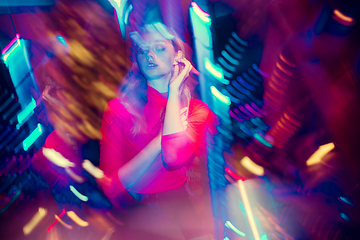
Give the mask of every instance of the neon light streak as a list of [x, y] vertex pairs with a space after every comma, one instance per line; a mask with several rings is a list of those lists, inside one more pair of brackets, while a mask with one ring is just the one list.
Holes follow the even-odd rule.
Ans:
[[229, 53], [223, 50], [222, 52], [221, 50], [221, 53], [225, 58], [226, 59], [231, 63], [234, 65], [239, 65], [239, 61], [230, 56]]
[[23, 142], [23, 147], [24, 151], [27, 151], [34, 142], [40, 137], [43, 132], [42, 131], [42, 125], [39, 123], [38, 122], [37, 128], [35, 128], [32, 132]]
[[84, 160], [82, 164], [83, 168], [93, 176], [96, 178], [100, 179], [104, 177], [104, 174], [102, 170], [96, 167], [88, 160]]
[[255, 140], [256, 139], [265, 146], [267, 147], [271, 147], [269, 148], [273, 147], [272, 144], [271, 144], [264, 139], [259, 133], [255, 133], [254, 136]]
[[250, 157], [245, 156], [240, 160], [240, 164], [246, 169], [252, 173], [258, 176], [263, 176], [264, 174], [264, 168], [262, 166], [258, 165], [249, 158]]
[[292, 76], [293, 75], [291, 71], [287, 70], [280, 65], [278, 61], [276, 64], [276, 67], [282, 71], [284, 73], [289, 76]]
[[345, 197], [339, 197], [338, 199], [343, 202], [351, 206], [355, 207], [355, 206], [350, 200]]
[[231, 240], [227, 237], [226, 237], [222, 240]]
[[290, 81], [290, 80], [282, 76], [281, 75], [276, 68], [273, 72], [275, 76], [281, 80], [286, 83], [289, 83]]
[[[54, 225], [59, 221], [57, 219], [48, 227], [47, 231], [50, 231]], [[65, 209], [62, 209], [62, 211], [60, 215], [59, 214], [59, 218], [62, 218], [65, 214]]]
[[269, 75], [261, 70], [260, 69], [256, 64], [253, 64], [252, 66], [254, 70], [255, 70], [261, 75], [268, 78], [269, 76]]
[[230, 99], [229, 97], [224, 95], [220, 92], [219, 92], [217, 88], [213, 86], [211, 86], [210, 89], [213, 95], [222, 102], [227, 105], [230, 105], [231, 103]]
[[284, 117], [281, 117], [280, 120], [285, 126], [286, 124], [286, 128], [287, 127], [293, 131], [296, 131], [297, 130], [297, 126], [293, 125], [288, 121], [286, 121]]
[[351, 221], [350, 217], [346, 214], [344, 213], [340, 213], [340, 217], [346, 221], [349, 222]]
[[285, 91], [282, 90], [276, 86], [275, 85], [273, 82], [269, 82], [269, 86], [278, 93], [282, 95], [285, 95]]
[[[221, 93], [222, 91], [222, 95], [223, 94], [226, 96], [228, 96], [232, 102], [236, 103], [240, 103], [240, 100], [237, 98], [236, 94], [231, 94], [230, 91], [225, 90], [227, 89], [222, 89]], [[232, 96], [235, 95], [236, 97]], [[228, 86], [230, 86], [229, 84]]]
[[62, 36], [57, 36], [56, 39], [57, 37], [58, 41], [66, 47], [68, 48], [68, 45], [65, 40]]
[[[248, 90], [241, 86], [238, 82], [239, 81], [232, 81], [232, 85], [240, 92], [243, 94], [247, 95], [249, 92]], [[242, 81], [244, 81], [243, 79]]]
[[[237, 80], [241, 85], [250, 90], [255, 90], [255, 87], [252, 85], [246, 82], [243, 78], [239, 76], [238, 78], [237, 76]], [[234, 85], [236, 88], [237, 86], [235, 86], [235, 83], [234, 84]]]
[[267, 115], [267, 113], [261, 109], [253, 102], [252, 101], [251, 105], [255, 110], [264, 115]]
[[125, 13], [125, 18], [124, 22], [126, 26], [128, 23], [129, 15], [132, 10], [133, 10], [133, 6], [134, 5], [130, 4]]
[[231, 72], [235, 72], [236, 70], [236, 68], [230, 65], [221, 57], [218, 58], [219, 63], [225, 67], [225, 68]]
[[333, 12], [335, 16], [334, 15], [335, 20], [337, 20], [342, 24], [346, 26], [351, 26], [353, 24], [354, 20], [353, 18], [345, 15], [337, 9], [334, 9]]
[[20, 38], [19, 34], [16, 34], [16, 37], [2, 50], [2, 54], [5, 55], [7, 52], [15, 43], [17, 41], [20, 46], [19, 38]]
[[203, 21], [206, 23], [210, 23], [211, 21], [211, 19], [209, 17], [209, 13], [207, 13], [200, 8], [197, 4], [196, 2], [191, 2], [192, 8], [192, 9], [197, 16]]
[[47, 210], [43, 208], [39, 207], [38, 211], [35, 214], [27, 224], [23, 227], [23, 231], [25, 236], [31, 233], [32, 231], [40, 222], [46, 215], [47, 214]]
[[245, 46], [248, 46], [248, 43], [240, 38], [235, 32], [232, 32], [231, 34], [234, 39], [241, 44]]
[[261, 114], [257, 112], [252, 108], [251, 107], [249, 104], [245, 104], [245, 108], [249, 111], [255, 116], [261, 117]]
[[240, 180], [245, 180], [245, 179], [239, 176], [233, 171], [229, 168], [227, 167], [225, 167], [225, 172], [227, 173], [237, 181]]
[[293, 63], [292, 63], [286, 59], [284, 57], [281, 53], [280, 55], [280, 59], [285, 63], [291, 67], [295, 68], [297, 66]]
[[238, 185], [240, 192], [245, 208], [248, 218], [253, 234], [255, 240], [260, 240], [260, 237], [255, 223], [253, 215], [248, 198], [243, 181], [239, 179], [238, 184]]
[[333, 142], [326, 144], [319, 147], [317, 151], [314, 152], [306, 162], [307, 166], [309, 166], [320, 162], [322, 157], [323, 157], [328, 153], [335, 148], [335, 146]]
[[15, 43], [13, 41], [7, 46], [10, 46], [10, 48], [6, 48], [6, 52], [5, 50], [4, 52], [5, 49], [3, 49], [3, 58], [4, 62], [6, 63], [9, 56], [11, 56], [11, 52], [12, 54], [16, 49], [20, 49], [21, 48], [17, 48], [21, 46], [20, 39], [18, 37], [18, 33], [16, 38], [14, 38], [16, 42], [15, 44], [10, 45], [11, 43]]
[[226, 221], [225, 224], [225, 226], [229, 229], [233, 231], [240, 236], [245, 237], [246, 235], [246, 234], [237, 229], [235, 226], [234, 227], [230, 221]]
[[69, 229], [72, 229], [72, 226], [67, 224], [60, 219], [60, 217], [55, 214], [55, 219], [59, 221], [63, 226]]
[[247, 97], [245, 96], [237, 91], [237, 90], [230, 85], [228, 85], [227, 88], [228, 91], [240, 99], [244, 99]]
[[241, 118], [237, 117], [235, 113], [233, 113], [230, 109], [229, 114], [229, 115], [235, 119], [236, 120], [240, 122], [243, 122], [245, 120], [243, 119], [239, 119]]
[[71, 185], [69, 186], [71, 191], [73, 192], [75, 196], [79, 198], [81, 200], [85, 202], [88, 201], [88, 197], [84, 195], [83, 195], [79, 192]]
[[68, 211], [67, 213], [68, 217], [69, 217], [76, 223], [80, 226], [85, 227], [89, 225], [89, 223], [83, 220], [76, 215], [76, 213], [72, 211]]
[[226, 50], [233, 56], [235, 57], [233, 58], [241, 59], [242, 57], [242, 55], [236, 52], [234, 52], [236, 51], [232, 49], [230, 45], [226, 44], [225, 47]]
[[[17, 129], [21, 129], [20, 128], [23, 124], [24, 120], [29, 118], [34, 112], [34, 110], [36, 106], [36, 102], [34, 98], [32, 98], [31, 102], [19, 113], [17, 117], [18, 121]], [[19, 128], [18, 126], [19, 124]]]
[[43, 147], [43, 149], [42, 151], [44, 156], [50, 161], [54, 164], [58, 166], [63, 168], [74, 167], [75, 165], [75, 164], [64, 157], [63, 156], [62, 154], [58, 152], [53, 149]]
[[231, 39], [230, 37], [229, 42], [237, 51], [244, 53], [245, 51], [245, 49], [237, 44], [232, 37]]
[[229, 82], [228, 80], [224, 79], [223, 72], [222, 68], [220, 67], [215, 66], [208, 58], [205, 58], [204, 61], [205, 67], [209, 73], [222, 83], [227, 85]]
[[301, 123], [300, 122], [295, 120], [292, 118], [286, 113], [284, 113], [284, 117], [290, 122], [295, 125], [299, 127], [301, 126]]

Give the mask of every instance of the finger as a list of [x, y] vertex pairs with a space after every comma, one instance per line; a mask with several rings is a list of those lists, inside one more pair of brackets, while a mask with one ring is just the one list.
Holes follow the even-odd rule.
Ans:
[[179, 74], [179, 65], [178, 64], [174, 66], [174, 69], [173, 78], [176, 78]]
[[180, 114], [182, 115], [184, 115], [182, 114], [187, 115], [188, 107], [185, 107], [180, 110]]

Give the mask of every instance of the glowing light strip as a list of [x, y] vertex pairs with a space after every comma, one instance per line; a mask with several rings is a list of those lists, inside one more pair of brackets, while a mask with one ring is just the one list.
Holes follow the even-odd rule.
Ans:
[[37, 128], [35, 128], [31, 134], [23, 141], [23, 147], [24, 151], [27, 151], [34, 142], [40, 137], [43, 132], [42, 131], [42, 125], [39, 123], [38, 122]]
[[[268, 240], [267, 234], [263, 234], [260, 239], [261, 240]], [[335, 238], [334, 237], [334, 239], [335, 239]]]
[[219, 63], [225, 67], [225, 68], [231, 72], [235, 72], [236, 70], [236, 68], [230, 65], [221, 57], [218, 58]]
[[[47, 231], [50, 231], [52, 228], [58, 221], [56, 218], [55, 221], [48, 227]], [[63, 217], [65, 214], [65, 209], [62, 209], [62, 211], [60, 215], [59, 214], [59, 218]]]
[[281, 117], [280, 120], [284, 125], [293, 131], [295, 131], [299, 128], [297, 126], [293, 125], [283, 117]]
[[3, 60], [6, 64], [8, 58], [11, 54], [12, 53], [19, 47], [21, 46], [20, 39], [17, 39], [17, 43], [10, 48], [9, 51], [6, 52], [6, 54], [3, 54]]
[[290, 122], [294, 125], [298, 126], [299, 128], [301, 125], [301, 123], [300, 122], [295, 120], [292, 118], [286, 113], [284, 113], [284, 117]]
[[338, 199], [343, 202], [351, 206], [355, 207], [356, 206], [345, 197], [339, 197]]
[[245, 49], [237, 44], [234, 40], [235, 39], [231, 38], [228, 40], [231, 45], [238, 51], [244, 53], [245, 51]]
[[[34, 98], [32, 98], [31, 102], [17, 115], [18, 123], [19, 127], [20, 126], [22, 125], [24, 120], [29, 118], [34, 112], [34, 110], [36, 107], [36, 102]], [[17, 129], [19, 129], [18, 127], [17, 125]]]
[[75, 164], [64, 157], [63, 156], [62, 154], [58, 152], [53, 149], [43, 147], [42, 150], [43, 148], [42, 152], [45, 157], [54, 164], [58, 166], [63, 168], [74, 167], [75, 165]]
[[225, 47], [226, 50], [233, 56], [238, 59], [241, 59], [242, 57], [242, 55], [238, 53], [234, 52], [236, 51], [232, 49], [230, 45], [226, 44]]
[[222, 83], [227, 85], [229, 82], [228, 80], [224, 79], [223, 72], [222, 68], [215, 65], [207, 58], [205, 58], [204, 61], [205, 67], [209, 73]]
[[133, 9], [133, 5], [131, 4], [130, 4], [127, 9], [125, 13], [125, 21], [124, 22], [126, 26], [128, 23], [130, 13]]
[[[221, 92], [223, 94], [226, 96], [228, 96], [232, 102], [236, 103], [240, 103], [240, 99], [236, 98], [237, 96], [235, 95], [237, 94], [232, 94], [229, 90], [228, 92], [227, 89], [222, 89]], [[233, 95], [234, 95], [236, 96], [234, 97]], [[230, 86], [229, 84], [228, 86]]]
[[83, 195], [79, 192], [71, 185], [69, 185], [70, 189], [74, 194], [74, 195], [80, 199], [81, 200], [85, 202], [88, 201], [88, 197], [84, 195]]
[[276, 86], [275, 85], [273, 82], [269, 82], [269, 86], [278, 93], [282, 95], [285, 95], [285, 91], [283, 90], [282, 90]]
[[196, 2], [191, 2], [192, 8], [192, 9], [197, 16], [203, 21], [206, 23], [210, 23], [211, 19], [209, 17], [209, 13], [207, 13], [200, 8]]
[[227, 173], [233, 178], [237, 181], [239, 180], [243, 180], [245, 179], [239, 176], [233, 171], [229, 168], [227, 167], [225, 167], [225, 172]]
[[342, 24], [346, 26], [351, 26], [353, 24], [354, 20], [353, 18], [345, 15], [337, 9], [334, 9], [333, 12], [335, 16], [333, 16], [335, 20], [336, 20]]
[[252, 101], [251, 105], [255, 110], [264, 115], [267, 115], [267, 113], [261, 109], [253, 102]]
[[68, 48], [69, 47], [65, 40], [62, 36], [57, 36], [56, 39], [57, 37], [58, 41], [66, 47]]
[[[249, 90], [253, 90], [251, 91], [255, 90], [255, 87], [252, 85], [246, 82], [242, 77], [238, 76], [236, 80], [244, 87]], [[236, 88], [237, 87], [239, 86], [235, 86], [236, 82], [233, 82], [233, 84]]]
[[229, 113], [229, 115], [235, 119], [236, 120], [240, 122], [243, 122], [244, 120], [245, 119], [241, 119], [237, 116], [235, 116], [237, 115], [230, 110]]
[[290, 81], [290, 80], [280, 75], [280, 74], [277, 69], [274, 69], [273, 74], [274, 72], [274, 75], [284, 82], [287, 83], [291, 82]]
[[228, 85], [227, 88], [227, 90], [235, 96], [240, 99], [246, 99], [246, 96], [245, 96], [237, 91], [238, 90], [234, 90], [236, 89], [231, 86], [233, 85]]
[[85, 227], [89, 225], [89, 223], [83, 220], [76, 215], [75, 212], [71, 211], [68, 211], [67, 213], [68, 217], [69, 217], [76, 223], [80, 226]]
[[234, 65], [239, 65], [240, 62], [232, 57], [231, 57], [227, 51], [222, 50], [221, 53], [224, 57]]
[[318, 150], [314, 152], [306, 162], [307, 167], [308, 166], [321, 162], [321, 159], [328, 153], [335, 148], [335, 146], [333, 142], [326, 144], [319, 147]]
[[224, 95], [219, 91], [218, 90], [216, 87], [212, 86], [211, 85], [210, 89], [213, 95], [222, 102], [226, 104], [226, 105], [230, 105], [231, 103], [230, 99], [229, 97]]
[[276, 68], [277, 66], [278, 68], [279, 69], [284, 73], [289, 76], [293, 76], [292, 72], [287, 70], [280, 65], [278, 61], [276, 64]]
[[82, 164], [83, 168], [93, 176], [96, 178], [100, 179], [104, 177], [104, 174], [102, 170], [94, 166], [90, 161], [86, 159], [87, 160], [84, 160]]
[[234, 39], [241, 44], [245, 46], [248, 46], [248, 43], [240, 38], [235, 32], [232, 32], [231, 34]]
[[245, 237], [246, 235], [246, 234], [237, 229], [235, 226], [234, 227], [230, 221], [226, 221], [225, 224], [225, 226], [229, 229], [233, 231], [240, 236]]
[[58, 217], [55, 213], [55, 219], [60, 222], [63, 226], [69, 229], [72, 229], [72, 226], [67, 224], [60, 219], [60, 217]]
[[18, 41], [19, 45], [20, 44], [18, 40], [19, 40], [20, 37], [19, 34], [16, 34], [16, 36], [13, 40], [12, 38], [11, 42], [2, 50], [2, 54], [5, 55], [9, 49], [13, 46], [16, 41]]
[[46, 215], [47, 214], [47, 210], [43, 208], [40, 207], [33, 217], [31, 219], [23, 228], [23, 232], [25, 236], [31, 233], [33, 230], [40, 222]]
[[249, 157], [245, 156], [240, 160], [240, 164], [246, 169], [250, 172], [258, 176], [263, 176], [264, 174], [264, 168], [261, 166], [252, 161]]
[[287, 88], [287, 85], [282, 83], [280, 83], [280, 82], [275, 75], [271, 75], [270, 80], [276, 84], [276, 86], [278, 86], [284, 90], [288, 89]]
[[245, 108], [249, 111], [255, 116], [261, 117], [261, 114], [255, 111], [250, 105], [246, 103], [245, 106]]
[[268, 78], [269, 76], [269, 75], [261, 70], [260, 69], [256, 64], [253, 64], [252, 66], [254, 70], [255, 70], [261, 75]]
[[269, 148], [273, 147], [271, 143], [267, 142], [259, 133], [255, 133], [254, 136], [255, 140], [256, 139], [262, 144], [267, 147], [271, 147]]
[[280, 55], [280, 59], [285, 63], [291, 67], [295, 68], [297, 66], [295, 64], [291, 62], [284, 58], [284, 57], [281, 53]]
[[240, 192], [248, 218], [255, 240], [260, 240], [260, 237], [255, 223], [253, 215], [248, 198], [243, 181], [239, 179], [238, 184], [238, 185]]

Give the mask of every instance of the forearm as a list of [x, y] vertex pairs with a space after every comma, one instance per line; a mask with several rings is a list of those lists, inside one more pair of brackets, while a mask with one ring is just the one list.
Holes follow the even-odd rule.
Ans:
[[161, 139], [160, 135], [153, 139], [150, 143], [128, 162], [118, 169], [118, 176], [122, 185], [127, 189], [131, 187], [141, 178], [151, 165], [157, 158], [161, 151]]
[[165, 116], [163, 130], [163, 135], [167, 135], [179, 132], [184, 131], [184, 127], [182, 123], [181, 118], [180, 107], [181, 109], [180, 102], [180, 97], [178, 91], [169, 91], [168, 101], [167, 102]]

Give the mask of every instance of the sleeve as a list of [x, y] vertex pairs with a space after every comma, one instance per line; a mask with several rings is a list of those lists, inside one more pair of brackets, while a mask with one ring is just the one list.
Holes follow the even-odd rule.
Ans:
[[190, 104], [189, 109], [188, 122], [187, 129], [184, 131], [167, 135], [162, 136], [161, 144], [162, 146], [162, 158], [164, 167], [168, 170], [175, 170], [180, 168], [184, 166], [183, 165], [195, 152], [204, 143], [205, 139], [205, 130], [208, 123], [211, 122], [210, 118], [213, 117], [210, 110], [205, 103], [199, 100], [194, 99]]
[[121, 183], [118, 176], [118, 169], [124, 164], [122, 156], [123, 156], [122, 141], [124, 140], [123, 129], [123, 125], [121, 120], [119, 117], [122, 113], [123, 109], [116, 98], [108, 103], [106, 107], [103, 115], [101, 127], [100, 131], [102, 136], [100, 143], [100, 167], [104, 172], [104, 173], [111, 181], [102, 182], [102, 186], [105, 193], [108, 197], [112, 198], [125, 189]]

